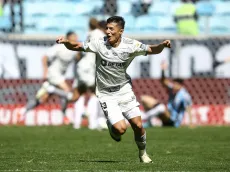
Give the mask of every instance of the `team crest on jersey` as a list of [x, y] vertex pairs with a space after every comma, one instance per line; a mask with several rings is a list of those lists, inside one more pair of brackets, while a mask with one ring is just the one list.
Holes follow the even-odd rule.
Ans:
[[146, 50], [146, 46], [147, 47], [145, 44], [141, 44], [140, 47], [141, 49]]
[[118, 56], [118, 54], [117, 53], [113, 51], [112, 53], [114, 56]]
[[129, 56], [129, 52], [124, 52], [120, 53], [121, 57], [128, 57]]

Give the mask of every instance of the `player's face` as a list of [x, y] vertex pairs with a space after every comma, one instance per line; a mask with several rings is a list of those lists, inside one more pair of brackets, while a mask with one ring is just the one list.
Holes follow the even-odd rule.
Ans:
[[116, 23], [112, 22], [113, 23], [108, 23], [106, 29], [106, 34], [108, 38], [108, 42], [112, 45], [118, 42], [121, 37], [122, 33], [123, 33], [123, 29]]
[[76, 42], [77, 40], [78, 39], [76, 34], [71, 34], [70, 37], [69, 35], [67, 39], [71, 41], [72, 42]]

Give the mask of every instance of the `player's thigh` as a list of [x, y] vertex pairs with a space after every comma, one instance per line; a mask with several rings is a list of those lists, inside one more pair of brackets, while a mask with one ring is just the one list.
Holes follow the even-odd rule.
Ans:
[[99, 98], [99, 100], [100, 104], [105, 116], [110, 122], [113, 125], [117, 123], [119, 124], [123, 124], [123, 122], [120, 123], [120, 121], [125, 121], [124, 118], [124, 117], [120, 108], [117, 101], [112, 99], [113, 98]]
[[133, 108], [128, 111], [123, 113], [123, 114], [125, 117], [129, 122], [133, 129], [134, 128], [142, 128], [142, 124], [141, 113], [139, 107], [135, 107]]
[[57, 86], [63, 90], [68, 92], [69, 91], [71, 90], [70, 87], [65, 80], [64, 80], [60, 81], [60, 82]]
[[147, 111], [154, 107], [154, 104], [155, 106], [158, 102], [156, 99], [151, 96], [147, 95], [142, 95], [141, 98], [141, 102], [145, 110], [146, 111]]

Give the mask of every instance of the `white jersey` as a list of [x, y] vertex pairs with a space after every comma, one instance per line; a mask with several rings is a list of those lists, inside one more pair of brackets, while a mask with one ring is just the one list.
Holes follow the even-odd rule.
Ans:
[[48, 62], [49, 60], [50, 64], [48, 68], [48, 79], [49, 79], [53, 80], [51, 79], [55, 77], [57, 78], [60, 77], [64, 77], [64, 76], [69, 65], [76, 57], [76, 52], [68, 50], [63, 44], [56, 44], [49, 48], [48, 50], [46, 54], [45, 54], [48, 58]]
[[97, 95], [101, 94], [105, 94], [118, 91], [127, 83], [131, 83], [131, 79], [126, 72], [126, 70], [131, 62], [136, 56], [143, 55], [147, 55], [148, 46], [138, 41], [128, 38], [122, 37], [121, 42], [118, 47], [115, 48], [111, 46], [107, 40], [107, 36], [99, 39], [91, 39], [83, 43], [83, 47], [86, 52], [92, 52], [96, 53], [96, 93]]
[[[95, 73], [96, 64], [95, 66], [96, 57], [95, 53], [94, 53], [88, 52], [90, 53], [86, 53], [84, 57], [78, 62], [77, 69], [77, 77], [76, 79], [81, 81], [85, 83], [89, 86], [91, 86], [95, 85]], [[94, 30], [88, 33], [88, 39], [98, 39], [105, 36], [104, 34], [101, 30], [97, 29]]]

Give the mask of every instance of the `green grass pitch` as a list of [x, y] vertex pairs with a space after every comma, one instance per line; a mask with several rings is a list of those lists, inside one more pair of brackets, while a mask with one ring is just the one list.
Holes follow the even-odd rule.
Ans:
[[147, 129], [147, 147], [148, 153], [152, 158], [155, 163], [149, 164], [143, 164], [139, 163], [137, 148], [133, 139], [133, 134], [130, 127], [124, 135], [121, 142], [117, 143], [111, 139], [107, 131], [91, 131], [87, 129], [75, 130], [70, 126], [52, 127], [2, 127], [0, 129], [0, 171], [91, 171], [180, 171], [230, 171], [230, 127], [200, 127], [192, 129], [182, 127], [177, 129], [173, 128], [155, 128]]

